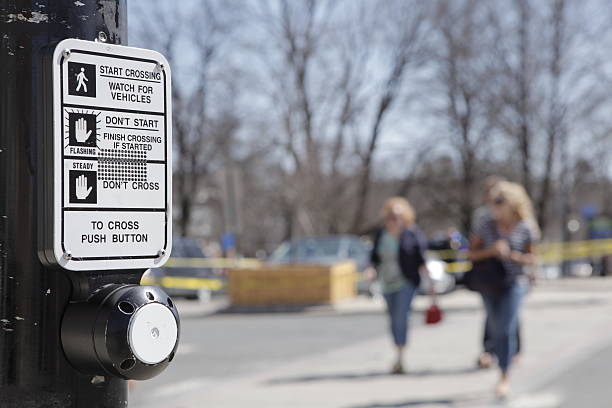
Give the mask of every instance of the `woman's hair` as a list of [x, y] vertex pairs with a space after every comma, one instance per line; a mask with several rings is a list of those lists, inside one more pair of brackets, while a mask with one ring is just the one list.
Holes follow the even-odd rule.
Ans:
[[407, 200], [401, 197], [394, 197], [387, 199], [382, 208], [381, 213], [382, 217], [385, 218], [392, 214], [401, 218], [406, 226], [410, 226], [414, 224], [416, 216], [415, 212], [413, 208]]
[[493, 189], [498, 183], [506, 181], [505, 177], [500, 176], [493, 175], [486, 177], [484, 180], [484, 189], [487, 193], [493, 190]]
[[505, 200], [512, 209], [518, 218], [526, 222], [536, 237], [540, 232], [535, 217], [532, 203], [524, 187], [520, 184], [506, 181], [499, 181], [493, 188], [491, 193], [494, 200], [498, 198]]

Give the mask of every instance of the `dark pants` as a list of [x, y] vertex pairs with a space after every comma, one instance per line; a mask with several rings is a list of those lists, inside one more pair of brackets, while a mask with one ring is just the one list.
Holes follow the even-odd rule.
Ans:
[[492, 296], [488, 295], [483, 295], [483, 299], [487, 314], [487, 325], [493, 340], [493, 350], [498, 360], [498, 364], [502, 372], [506, 372], [510, 366], [512, 358], [516, 353], [517, 349], [516, 332], [518, 327], [519, 311], [525, 291], [524, 286], [516, 282], [514, 285], [501, 295]]

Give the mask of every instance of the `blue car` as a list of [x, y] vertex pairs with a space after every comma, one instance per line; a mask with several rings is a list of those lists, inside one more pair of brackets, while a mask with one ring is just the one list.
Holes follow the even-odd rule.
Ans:
[[363, 293], [370, 294], [370, 283], [363, 275], [363, 273], [370, 263], [370, 255], [371, 244], [367, 241], [363, 240], [356, 236], [350, 235], [331, 235], [329, 236], [309, 237], [283, 242], [272, 254], [268, 259], [268, 263], [283, 264], [310, 264], [329, 265], [348, 260], [354, 261], [356, 265], [359, 275], [358, 282], [358, 292]]

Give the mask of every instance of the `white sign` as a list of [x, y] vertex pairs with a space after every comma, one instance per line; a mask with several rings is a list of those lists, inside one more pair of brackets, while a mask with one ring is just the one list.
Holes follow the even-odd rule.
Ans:
[[53, 215], [52, 250], [45, 253], [47, 261], [71, 270], [137, 269], [161, 266], [169, 256], [171, 248], [171, 174], [171, 82], [169, 65], [163, 56], [155, 51], [72, 39], [59, 42], [53, 56]]

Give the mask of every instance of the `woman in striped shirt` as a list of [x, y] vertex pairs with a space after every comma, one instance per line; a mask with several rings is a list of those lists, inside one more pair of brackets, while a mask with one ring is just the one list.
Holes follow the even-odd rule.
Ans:
[[515, 334], [518, 321], [519, 311], [527, 286], [525, 267], [534, 263], [533, 247], [534, 243], [534, 233], [537, 229], [534, 220], [531, 201], [523, 187], [519, 184], [503, 181], [495, 186], [492, 192], [491, 217], [486, 217], [476, 228], [471, 237], [469, 256], [472, 261], [479, 261], [491, 258], [498, 258], [504, 267], [506, 286], [502, 292], [494, 295], [488, 294], [482, 295], [490, 331], [493, 337], [494, 349], [501, 373], [500, 380], [496, 388], [496, 394], [500, 397], [505, 397], [509, 391], [509, 369], [517, 347]]

